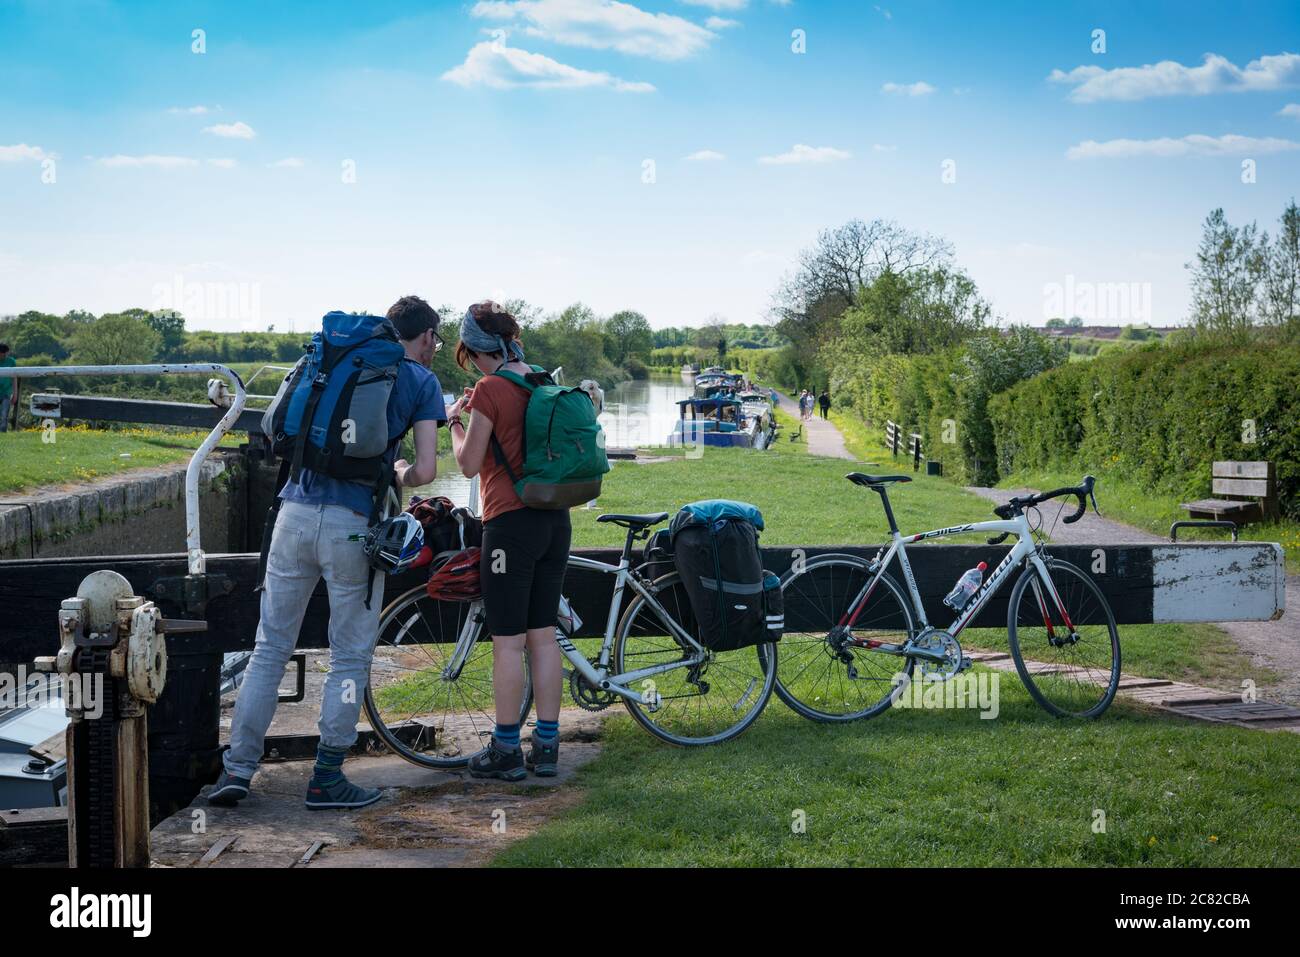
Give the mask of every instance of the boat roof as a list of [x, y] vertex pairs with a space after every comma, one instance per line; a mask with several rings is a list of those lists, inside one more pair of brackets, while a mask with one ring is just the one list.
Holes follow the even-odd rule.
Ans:
[[711, 397], [696, 397], [684, 399], [677, 402], [678, 405], [684, 407], [689, 405], [697, 407], [706, 406], [720, 406], [724, 405], [733, 406], [737, 406], [741, 404], [739, 400], [733, 398], [721, 396], [713, 396]]

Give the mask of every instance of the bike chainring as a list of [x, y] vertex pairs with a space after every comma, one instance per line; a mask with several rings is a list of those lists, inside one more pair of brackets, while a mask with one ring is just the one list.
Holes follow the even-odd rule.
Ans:
[[918, 658], [922, 676], [926, 680], [947, 681], [964, 669], [965, 662], [960, 644], [957, 639], [945, 631], [930, 628], [918, 635], [912, 644], [925, 650], [943, 653], [944, 658], [942, 662]]
[[578, 671], [574, 669], [569, 672], [569, 683], [571, 695], [576, 704], [585, 710], [592, 712], [598, 712], [603, 711], [618, 700], [618, 696], [612, 692], [606, 691], [594, 686]]

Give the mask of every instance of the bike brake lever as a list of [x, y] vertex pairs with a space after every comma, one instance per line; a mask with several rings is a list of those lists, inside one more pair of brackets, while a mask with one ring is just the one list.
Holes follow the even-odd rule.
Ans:
[[1095, 513], [1100, 517], [1100, 513], [1094, 493], [1090, 489], [1089, 493], [1089, 497], [1091, 500]]
[[987, 545], [996, 545], [1000, 544], [1008, 538], [1010, 533], [1004, 532], [998, 536], [987, 539]]

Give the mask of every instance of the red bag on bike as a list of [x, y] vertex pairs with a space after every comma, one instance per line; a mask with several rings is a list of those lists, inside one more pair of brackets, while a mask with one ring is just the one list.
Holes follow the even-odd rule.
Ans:
[[477, 600], [482, 597], [480, 566], [481, 548], [471, 547], [455, 554], [442, 565], [431, 575], [427, 585], [427, 595], [436, 600], [465, 602]]

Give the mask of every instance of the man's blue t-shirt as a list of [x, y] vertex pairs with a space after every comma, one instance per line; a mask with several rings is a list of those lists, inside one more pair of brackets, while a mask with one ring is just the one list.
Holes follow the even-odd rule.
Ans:
[[[387, 407], [388, 430], [390, 443], [419, 421], [433, 420], [441, 424], [446, 423], [446, 412], [439, 380], [429, 369], [408, 358], [402, 361]], [[338, 505], [369, 517], [373, 503], [374, 487], [365, 484], [337, 479], [303, 468], [297, 483], [291, 477], [279, 494], [281, 499], [311, 505]], [[397, 459], [398, 448], [394, 445], [384, 457], [390, 464]]]

